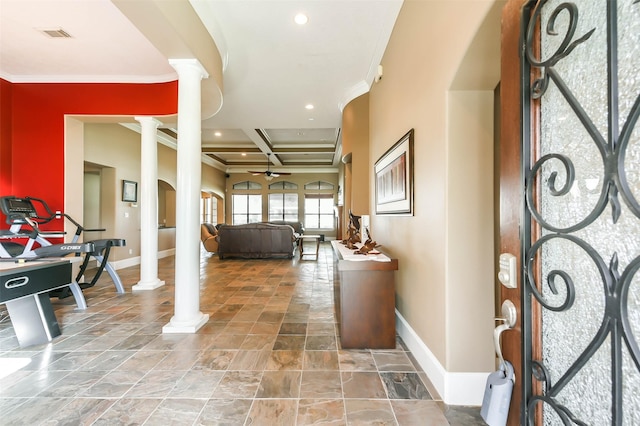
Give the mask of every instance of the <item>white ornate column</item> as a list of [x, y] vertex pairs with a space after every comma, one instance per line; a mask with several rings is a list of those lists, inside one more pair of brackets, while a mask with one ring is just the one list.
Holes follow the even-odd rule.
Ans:
[[202, 65], [195, 59], [170, 60], [170, 64], [175, 68], [178, 74], [178, 117], [176, 223], [175, 286], [175, 312], [169, 323], [163, 327], [163, 333], [194, 333], [208, 321], [209, 316], [200, 312], [199, 299], [200, 275], [199, 263], [200, 259], [200, 241], [199, 237], [200, 227], [199, 213], [201, 186], [201, 79], [208, 78], [208, 74]]
[[158, 279], [158, 189], [157, 178], [158, 170], [157, 161], [157, 127], [163, 123], [151, 117], [135, 117], [141, 124], [141, 179], [140, 192], [141, 226], [141, 241], [140, 248], [141, 254], [140, 281], [132, 287], [132, 291], [152, 290], [165, 285], [164, 281]]

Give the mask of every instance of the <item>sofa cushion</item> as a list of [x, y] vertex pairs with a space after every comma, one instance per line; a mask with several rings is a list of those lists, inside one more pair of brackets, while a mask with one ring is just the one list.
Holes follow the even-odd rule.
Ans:
[[286, 225], [291, 226], [296, 234], [301, 235], [303, 234], [305, 230], [303, 225], [302, 222], [292, 221], [268, 221], [270, 222], [265, 222], [267, 223], [277, 225]]
[[213, 236], [217, 235], [217, 230], [215, 226], [209, 223], [203, 223], [202, 225], [203, 229], [201, 229], [201, 236], [204, 231], [209, 234], [206, 236]]

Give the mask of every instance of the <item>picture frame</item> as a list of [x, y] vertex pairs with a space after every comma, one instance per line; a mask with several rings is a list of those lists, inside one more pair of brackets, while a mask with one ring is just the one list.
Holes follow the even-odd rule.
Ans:
[[122, 180], [122, 202], [137, 202], [137, 182], [126, 180]]
[[411, 129], [403, 136], [377, 160], [374, 166], [375, 180], [375, 209], [377, 215], [404, 215], [409, 216], [413, 215], [413, 157], [414, 129]]

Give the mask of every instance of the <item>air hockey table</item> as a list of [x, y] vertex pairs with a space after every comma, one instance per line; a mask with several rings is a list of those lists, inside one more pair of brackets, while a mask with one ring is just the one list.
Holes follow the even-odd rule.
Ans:
[[61, 334], [60, 328], [51, 303], [48, 292], [72, 284], [72, 265], [69, 260], [61, 259], [45, 259], [47, 260], [23, 261], [6, 261], [0, 262], [0, 304], [5, 304], [20, 346], [24, 347], [46, 343]]

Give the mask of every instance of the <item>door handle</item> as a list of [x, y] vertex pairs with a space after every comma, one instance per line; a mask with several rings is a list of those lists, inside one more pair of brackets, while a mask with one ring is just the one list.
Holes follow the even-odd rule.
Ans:
[[501, 310], [502, 312], [502, 317], [495, 319], [503, 322], [494, 329], [494, 345], [496, 353], [500, 361], [500, 366], [504, 365], [505, 361], [502, 354], [500, 339], [501, 334], [505, 331], [511, 329], [516, 325], [517, 319], [517, 310], [514, 304], [511, 300], [508, 299], [503, 302]]

